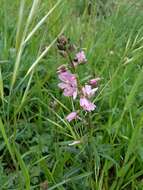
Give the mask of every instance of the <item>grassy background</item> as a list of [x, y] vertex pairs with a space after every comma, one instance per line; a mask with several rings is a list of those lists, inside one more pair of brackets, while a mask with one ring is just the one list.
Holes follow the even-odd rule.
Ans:
[[[142, 0], [77, 0], [64, 0], [60, 1], [51, 14], [39, 26], [39, 21], [48, 13], [57, 2], [56, 0], [37, 0], [33, 1], [27, 0], [16, 1], [6, 0], [0, 0], [0, 5], [1, 9], [0, 14], [0, 75], [0, 113], [1, 117], [0, 124], [0, 189], [8, 189], [12, 190], [21, 189], [35, 189], [82, 190], [119, 190], [124, 189], [143, 190], [143, 145], [142, 135], [143, 119], [143, 87], [142, 83], [143, 79], [143, 11], [142, 13], [143, 4]], [[91, 114], [92, 128], [90, 128], [83, 122], [68, 124], [64, 119], [72, 108], [70, 99], [64, 98], [57, 87], [58, 82], [56, 72], [57, 67], [66, 61], [58, 55], [56, 45], [53, 41], [61, 31], [63, 27], [66, 27], [64, 33], [66, 36], [70, 37], [71, 41], [79, 46], [84, 48], [88, 59], [88, 64], [81, 68], [80, 74], [86, 78], [90, 78], [89, 74], [99, 76], [102, 78], [99, 89], [99, 94], [95, 99], [97, 106], [96, 111]], [[69, 146], [68, 144], [74, 140], [81, 140], [81, 144], [77, 146]], [[24, 42], [27, 37], [37, 25], [37, 31], [32, 34], [31, 38]], [[88, 116], [83, 113], [83, 117], [88, 119]], [[31, 12], [32, 3], [36, 3], [35, 4]], [[36, 59], [36, 65], [32, 66]], [[40, 55], [45, 52], [42, 57]]]

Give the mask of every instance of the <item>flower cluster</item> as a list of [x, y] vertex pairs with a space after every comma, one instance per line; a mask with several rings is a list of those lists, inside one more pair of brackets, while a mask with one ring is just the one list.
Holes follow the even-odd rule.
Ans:
[[[87, 63], [87, 61], [85, 53], [83, 50], [79, 51], [76, 53], [74, 53], [74, 57], [72, 58], [71, 54], [72, 52], [78, 49], [74, 46], [76, 45], [71, 44], [69, 39], [62, 35], [57, 41], [58, 42], [57, 46], [61, 55], [62, 55], [69, 60], [67, 65], [62, 65], [57, 69], [58, 77], [61, 82], [57, 86], [63, 91], [63, 95], [68, 97], [72, 97], [74, 101], [75, 99], [79, 99], [79, 104], [82, 109], [88, 112], [94, 111], [96, 107], [96, 106], [91, 100], [92, 98], [95, 94], [98, 89], [97, 84], [100, 79], [98, 76], [98, 78], [94, 78], [90, 80], [85, 84], [83, 85], [81, 84], [77, 73], [75, 68], [79, 65]], [[69, 114], [66, 118], [66, 119], [70, 122], [75, 119], [79, 119], [78, 113], [75, 111]]]
[[74, 98], [72, 99], [76, 99], [77, 95], [77, 82], [75, 74], [73, 74], [69, 71], [68, 70], [66, 71], [60, 71], [59, 74], [59, 78], [61, 81], [62, 82], [58, 84], [58, 87], [62, 89], [63, 91], [64, 96], [70, 96]]

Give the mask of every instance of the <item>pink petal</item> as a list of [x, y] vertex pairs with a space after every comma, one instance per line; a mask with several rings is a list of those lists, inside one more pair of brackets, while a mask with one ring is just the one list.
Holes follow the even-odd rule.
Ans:
[[89, 99], [84, 98], [80, 98], [80, 105], [85, 111], [89, 111], [89, 112], [94, 110], [96, 107], [97, 106], [88, 100]]
[[86, 58], [84, 51], [81, 51], [76, 54], [76, 58], [78, 61], [78, 63], [85, 63], [87, 61]]
[[69, 123], [70, 122], [75, 119], [77, 118], [77, 112], [72, 112], [68, 115], [67, 115], [66, 119]]
[[63, 93], [65, 97], [66, 96], [73, 96], [74, 90], [73, 92], [73, 88], [65, 88]]
[[86, 96], [90, 95], [90, 94], [92, 90], [92, 89], [90, 85], [84, 85], [86, 86], [82, 88], [83, 95]]
[[64, 71], [66, 72], [59, 73], [59, 79], [64, 82], [71, 81], [75, 80], [75, 75], [69, 72], [70, 71]]
[[59, 83], [58, 86], [59, 88], [64, 89], [68, 86], [67, 85], [66, 83]]
[[93, 88], [89, 85], [85, 85], [82, 89], [83, 95], [89, 98], [91, 98], [95, 93], [98, 89], [98, 88], [91, 89]]

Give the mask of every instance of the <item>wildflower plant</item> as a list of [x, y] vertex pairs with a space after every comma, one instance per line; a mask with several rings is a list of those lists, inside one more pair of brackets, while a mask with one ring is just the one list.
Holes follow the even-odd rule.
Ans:
[[[109, 190], [143, 190], [143, 65], [143, 29], [142, 25], [143, 15], [143, 1], [139, 0], [134, 1], [112, 0], [80, 0], [76, 1], [56, 0], [24, 0], [18, 1], [0, 0], [0, 79], [0, 178], [0, 190], [8, 189], [35, 190]], [[89, 49], [82, 48], [82, 44], [76, 43], [61, 34], [65, 31], [75, 39], [84, 39], [84, 46]], [[57, 64], [56, 53], [52, 46], [57, 42], [59, 62]], [[98, 75], [93, 77], [91, 72], [95, 73], [95, 68]], [[99, 87], [100, 77], [104, 78]], [[96, 69], [94, 63], [96, 59]], [[57, 66], [57, 75], [55, 72]]]
[[73, 120], [81, 118], [79, 116], [81, 111], [83, 110], [86, 112], [90, 112], [95, 110], [96, 109], [96, 105], [92, 101], [94, 96], [95, 96], [98, 89], [97, 84], [100, 79], [99, 77], [91, 79], [84, 84], [82, 84], [79, 74], [77, 71], [77, 66], [78, 68], [81, 64], [83, 66], [88, 63], [87, 60], [85, 53], [82, 49], [78, 51], [78, 49], [73, 43], [72, 45], [69, 39], [68, 39], [63, 35], [59, 37], [57, 41], [57, 45], [59, 52], [64, 58], [68, 60], [66, 65], [60, 65], [57, 70], [58, 77], [60, 81], [61, 82], [57, 85], [63, 91], [63, 95], [67, 97], [71, 97], [73, 102], [78, 102], [78, 107], [80, 107], [79, 111], [75, 110], [71, 110], [73, 111], [67, 115], [66, 119], [69, 123]]

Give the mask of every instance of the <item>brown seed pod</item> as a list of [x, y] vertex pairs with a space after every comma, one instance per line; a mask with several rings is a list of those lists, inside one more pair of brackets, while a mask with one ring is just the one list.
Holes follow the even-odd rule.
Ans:
[[68, 41], [68, 39], [63, 35], [61, 36], [57, 39], [57, 41], [58, 43], [64, 46], [67, 45]]
[[66, 50], [66, 46], [62, 44], [58, 43], [57, 46], [59, 50], [65, 51]]

